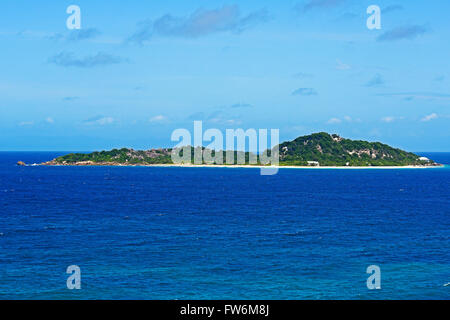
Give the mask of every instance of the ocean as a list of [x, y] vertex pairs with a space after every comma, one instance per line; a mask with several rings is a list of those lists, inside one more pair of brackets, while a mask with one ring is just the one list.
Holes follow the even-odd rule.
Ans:
[[[0, 299], [392, 299], [450, 299], [450, 281], [450, 167], [426, 169], [346, 170], [282, 169], [275, 176], [261, 176], [259, 169], [249, 168], [67, 167], [19, 167], [14, 164], [19, 160], [29, 163], [46, 161], [66, 153], [38, 152], [2, 152], [0, 156]], [[78, 265], [81, 271], [81, 290], [69, 290], [65, 282], [70, 275], [65, 272], [69, 265]], [[381, 271], [381, 290], [369, 290], [366, 284], [369, 274], [365, 271], [369, 265], [378, 265]], [[421, 154], [441, 163], [450, 164], [450, 153]]]

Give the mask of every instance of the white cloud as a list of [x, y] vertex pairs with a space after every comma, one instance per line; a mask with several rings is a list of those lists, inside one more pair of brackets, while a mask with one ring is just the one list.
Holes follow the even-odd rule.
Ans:
[[34, 121], [22, 121], [24, 122], [20, 122], [19, 125], [20, 126], [30, 126], [34, 125]]
[[431, 113], [433, 114], [428, 115], [421, 119], [421, 121], [426, 122], [437, 119], [438, 117], [439, 116], [435, 113]]
[[242, 124], [242, 121], [235, 119], [229, 119], [225, 120], [225, 123], [229, 125], [238, 125]]
[[127, 39], [128, 43], [144, 44], [151, 40], [154, 35], [170, 37], [180, 37], [195, 38], [221, 32], [231, 32], [237, 34], [257, 25], [268, 21], [272, 18], [266, 9], [251, 12], [246, 15], [241, 15], [238, 5], [225, 5], [220, 8], [209, 10], [200, 9], [187, 16], [174, 16], [170, 14], [166, 14], [154, 20], [147, 20], [139, 23], [139, 29]]
[[395, 121], [396, 119], [397, 118], [390, 116], [386, 116], [388, 117], [384, 117], [380, 120], [386, 123], [390, 123]]
[[114, 119], [111, 117], [96, 116], [96, 117], [91, 118], [84, 121], [85, 124], [88, 125], [106, 125], [114, 123]]
[[337, 124], [342, 122], [343, 121], [337, 118], [332, 118], [326, 123], [331, 124]]
[[149, 122], [153, 123], [156, 122], [161, 122], [166, 120], [168, 119], [164, 116], [162, 115], [158, 115], [156, 116], [155, 116], [149, 119]]
[[53, 124], [55, 122], [53, 118], [49, 117], [47, 117], [45, 121], [50, 124]]
[[98, 124], [103, 125], [110, 124], [114, 122], [114, 119], [111, 117], [106, 117], [102, 118], [98, 120], [97, 121]]
[[336, 124], [344, 122], [344, 121], [350, 123], [360, 123], [363, 121], [359, 118], [357, 118], [355, 119], [347, 115], [342, 118], [343, 119], [337, 118], [332, 118], [326, 123], [331, 124]]

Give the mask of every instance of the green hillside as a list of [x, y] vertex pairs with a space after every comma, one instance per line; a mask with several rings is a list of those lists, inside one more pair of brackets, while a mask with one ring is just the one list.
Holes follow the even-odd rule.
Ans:
[[[280, 165], [289, 166], [384, 166], [429, 165], [437, 165], [432, 161], [421, 159], [418, 155], [388, 146], [382, 143], [345, 139], [338, 136], [322, 132], [296, 138], [294, 141], [285, 142], [279, 145]], [[127, 165], [172, 164], [171, 155], [172, 149], [154, 149], [143, 151], [124, 148], [85, 154], [80, 153], [68, 154], [43, 164], [52, 165], [89, 165], [96, 164]], [[246, 164], [248, 164], [249, 152], [245, 153]], [[194, 148], [191, 147], [191, 154], [194, 155]], [[238, 152], [233, 152], [236, 158]]]
[[392, 166], [421, 165], [432, 164], [432, 162], [424, 161], [419, 160], [419, 156], [415, 154], [391, 147], [383, 143], [357, 140], [344, 139], [337, 135], [332, 135], [322, 132], [306, 136], [299, 137], [292, 141], [283, 143], [279, 145], [280, 155], [280, 163], [287, 165], [307, 165], [309, 161], [317, 161], [322, 166]]

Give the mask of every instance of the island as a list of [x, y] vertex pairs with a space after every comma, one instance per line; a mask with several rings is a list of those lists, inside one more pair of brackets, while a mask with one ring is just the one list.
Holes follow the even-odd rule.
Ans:
[[[299, 137], [294, 140], [281, 143], [278, 147], [279, 157], [279, 167], [327, 167], [358, 168], [369, 167], [430, 167], [443, 166], [433, 161], [410, 152], [404, 151], [379, 142], [373, 142], [345, 139], [336, 134], [321, 132]], [[193, 162], [181, 164], [174, 164], [171, 157], [173, 148], [166, 148], [143, 150], [136, 150], [128, 148], [121, 148], [108, 151], [100, 151], [89, 153], [71, 153], [40, 164], [47, 166], [228, 166], [232, 167], [251, 166], [263, 166], [257, 154], [257, 164], [249, 164], [248, 160], [251, 154], [247, 152], [233, 152], [236, 160], [239, 153], [243, 153], [246, 160], [245, 164], [226, 165], [211, 163], [194, 164]], [[187, 147], [190, 151], [193, 156], [195, 147]], [[223, 157], [225, 160], [225, 151], [217, 151], [224, 153]], [[216, 151], [210, 150], [213, 156]], [[267, 150], [269, 155], [271, 150]], [[203, 151], [206, 149], [201, 147]]]

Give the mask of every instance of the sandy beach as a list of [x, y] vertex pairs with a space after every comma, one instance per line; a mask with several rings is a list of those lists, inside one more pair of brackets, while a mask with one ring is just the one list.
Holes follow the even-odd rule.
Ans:
[[304, 166], [263, 166], [241, 165], [186, 165], [171, 164], [167, 165], [146, 165], [144, 166], [165, 167], [174, 167], [205, 168], [205, 167], [212, 168], [255, 168], [260, 169], [264, 168], [289, 169], [419, 169], [436, 168], [440, 168], [444, 167], [443, 165], [439, 166], [377, 166], [358, 166], [360, 167], [352, 166]]
[[110, 163], [103, 163], [82, 162], [71, 164], [55, 164], [50, 162], [48, 163], [44, 163], [39, 165], [50, 166], [110, 166], [133, 167], [172, 167], [195, 168], [251, 168], [260, 169], [264, 168], [269, 169], [269, 168], [280, 169], [345, 169], [413, 169], [420, 169], [441, 168], [445, 165], [425, 166], [412, 166], [414, 165], [406, 166], [271, 166], [249, 165], [207, 165], [203, 164], [199, 165], [189, 164], [138, 164], [134, 165], [130, 164]]

